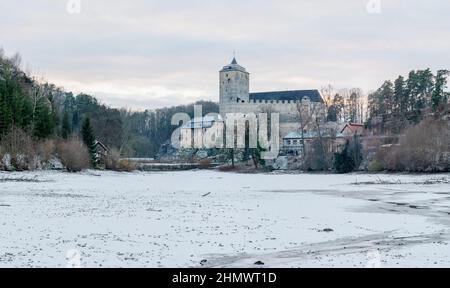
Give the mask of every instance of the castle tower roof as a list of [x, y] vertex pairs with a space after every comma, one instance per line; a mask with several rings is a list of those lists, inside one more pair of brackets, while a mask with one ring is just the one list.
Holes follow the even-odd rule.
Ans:
[[234, 71], [238, 71], [246, 73], [248, 73], [244, 67], [240, 66], [237, 62], [236, 58], [234, 56], [232, 62], [228, 65], [224, 66], [222, 70], [220, 72]]

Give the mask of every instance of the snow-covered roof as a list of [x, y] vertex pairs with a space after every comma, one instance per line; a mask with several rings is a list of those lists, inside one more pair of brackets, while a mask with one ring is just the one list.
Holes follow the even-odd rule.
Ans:
[[191, 120], [182, 126], [182, 129], [193, 129], [208, 128], [212, 127], [215, 122], [223, 122], [223, 118], [219, 115], [215, 115], [217, 116], [212, 116], [198, 117]]
[[235, 58], [233, 58], [232, 62], [228, 65], [224, 66], [221, 72], [234, 71], [240, 71], [248, 74], [248, 73], [244, 67], [240, 66], [237, 62]]
[[300, 101], [304, 99], [308, 99], [312, 102], [325, 103], [319, 91], [317, 90], [293, 90], [291, 91], [280, 91], [266, 92], [250, 93], [249, 97], [252, 100], [258, 101], [259, 100], [264, 100], [268, 101], [272, 100], [281, 101]]
[[[292, 139], [302, 139], [302, 135], [301, 131], [300, 131], [296, 130], [298, 131], [293, 131], [287, 134], [283, 139], [289, 140]], [[303, 137], [306, 139], [316, 138], [319, 137], [317, 132], [315, 131], [306, 131], [303, 133]], [[322, 134], [323, 137], [329, 137], [331, 136], [329, 132], [325, 131], [323, 131]], [[344, 137], [345, 136], [341, 133], [336, 133], [336, 138]]]

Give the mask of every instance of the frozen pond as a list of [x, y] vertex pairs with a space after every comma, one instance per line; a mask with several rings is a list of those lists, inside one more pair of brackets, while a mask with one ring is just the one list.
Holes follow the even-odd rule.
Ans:
[[254, 267], [257, 260], [270, 267], [450, 267], [450, 174], [428, 175], [367, 175], [363, 174], [335, 175], [239, 174], [208, 171], [197, 171], [150, 173], [123, 173], [89, 171], [78, 174], [53, 172], [0, 173], [0, 267], [199, 267]]

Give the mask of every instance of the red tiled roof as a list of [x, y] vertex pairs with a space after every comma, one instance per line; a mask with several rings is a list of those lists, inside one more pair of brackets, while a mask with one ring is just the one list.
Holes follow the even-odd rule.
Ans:
[[343, 128], [341, 131], [342, 134], [347, 127], [351, 130], [352, 133], [356, 133], [365, 126], [363, 124], [349, 123], [347, 123]]

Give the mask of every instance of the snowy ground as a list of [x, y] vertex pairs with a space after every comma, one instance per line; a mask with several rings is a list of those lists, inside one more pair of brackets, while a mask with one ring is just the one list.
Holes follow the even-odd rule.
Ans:
[[89, 171], [81, 174], [54, 172], [0, 173], [0, 267], [64, 267], [69, 266], [98, 267], [197, 267], [202, 263], [206, 267], [255, 267], [255, 261], [263, 261], [267, 267], [450, 267], [450, 174], [412, 176], [408, 175], [331, 175], [239, 174], [202, 171], [121, 174], [110, 172]]

